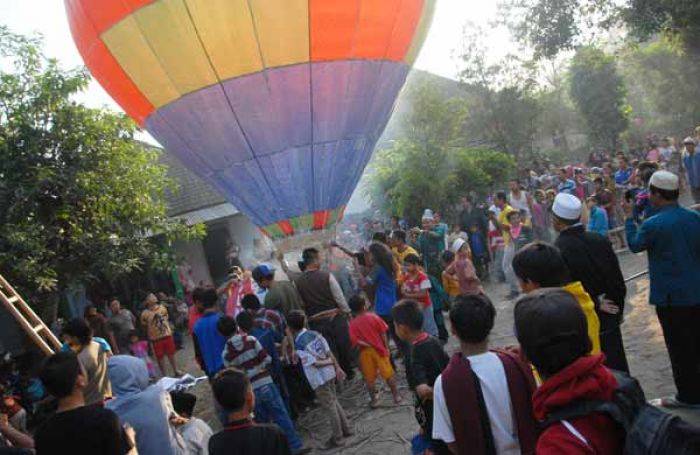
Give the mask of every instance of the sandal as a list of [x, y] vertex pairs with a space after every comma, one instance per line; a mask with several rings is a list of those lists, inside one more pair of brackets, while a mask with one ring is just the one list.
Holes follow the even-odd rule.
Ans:
[[700, 404], [691, 404], [680, 401], [674, 396], [665, 397], [649, 400], [649, 404], [657, 407], [661, 407], [671, 409], [677, 408], [700, 409]]

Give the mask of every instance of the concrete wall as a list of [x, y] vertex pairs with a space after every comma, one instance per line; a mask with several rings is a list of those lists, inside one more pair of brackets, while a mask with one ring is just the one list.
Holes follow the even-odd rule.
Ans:
[[175, 251], [178, 256], [182, 256], [189, 264], [192, 270], [192, 277], [197, 285], [201, 280], [207, 283], [211, 283], [212, 279], [209, 270], [208, 264], [206, 259], [201, 241], [197, 240], [198, 241], [184, 242], [176, 242], [173, 246]]

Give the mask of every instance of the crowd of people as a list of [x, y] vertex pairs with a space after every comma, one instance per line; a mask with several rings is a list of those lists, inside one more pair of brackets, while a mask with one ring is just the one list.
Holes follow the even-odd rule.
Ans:
[[[613, 243], [649, 255], [650, 303], [655, 305], [670, 358], [677, 394], [656, 403], [668, 407], [700, 407], [700, 288], [700, 215], [677, 204], [686, 186], [696, 202], [700, 202], [700, 160], [695, 153], [695, 139], [688, 137], [678, 151], [667, 141], [651, 142], [643, 159], [592, 153], [588, 165], [530, 170], [480, 205], [467, 195], [451, 228], [435, 210], [425, 209], [418, 228], [395, 216], [388, 231], [373, 223], [362, 245], [332, 243], [304, 250], [295, 268], [278, 255], [279, 269], [263, 262], [247, 272], [235, 264], [222, 286], [200, 285], [178, 300], [163, 293], [146, 295], [138, 317], [114, 298], [106, 308], [87, 307], [83, 318], [70, 320], [60, 329], [65, 348], [45, 361], [38, 378], [55, 407], [30, 435], [23, 407], [6, 398], [0, 420], [1, 444], [39, 453], [246, 454], [302, 454], [313, 450], [302, 440], [295, 421], [313, 405], [323, 409], [331, 434], [325, 448], [342, 448], [355, 431], [338, 397], [339, 388], [359, 375], [366, 385], [368, 405], [374, 408], [384, 401], [380, 393], [385, 383], [395, 406], [407, 399], [398, 387], [404, 376], [411, 392], [418, 432], [411, 445], [415, 454], [621, 453], [628, 437], [613, 416], [595, 411], [563, 419], [561, 411], [580, 401], [612, 402], [629, 368], [621, 333], [627, 291]], [[181, 374], [174, 354], [190, 335], [197, 363], [208, 378], [222, 431], [215, 434], [207, 423], [194, 416], [196, 396], [185, 392], [168, 393], [155, 381], [160, 376]], [[517, 346], [496, 348], [488, 343], [497, 312], [483, 284], [488, 279], [508, 283], [506, 299], [513, 300]], [[460, 350], [450, 357], [444, 348], [451, 335], [457, 339]]]

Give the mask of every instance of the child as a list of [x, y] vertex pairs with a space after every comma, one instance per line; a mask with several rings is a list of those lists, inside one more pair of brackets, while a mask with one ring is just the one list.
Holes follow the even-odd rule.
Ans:
[[[459, 294], [459, 283], [455, 277], [447, 274], [443, 270], [442, 275], [442, 283], [444, 291], [447, 293], [450, 301], [450, 305]], [[447, 250], [442, 253], [441, 259], [443, 268], [446, 271], [455, 260], [455, 254], [451, 251]], [[449, 305], [447, 309], [449, 310]]]
[[597, 354], [601, 352], [600, 335], [600, 322], [595, 310], [595, 304], [583, 287], [581, 281], [573, 282], [570, 277], [570, 272], [560, 252], [555, 246], [541, 242], [534, 242], [518, 252], [513, 260], [513, 270], [519, 281], [523, 293], [529, 293], [540, 288], [558, 287], [566, 290], [577, 300], [586, 317], [589, 336], [591, 343], [591, 354]]
[[607, 238], [609, 223], [606, 211], [599, 206], [599, 196], [591, 196], [586, 199], [589, 215], [589, 219], [587, 229], [590, 232], [597, 233]]
[[423, 330], [432, 336], [439, 337], [438, 329], [434, 317], [432, 304], [429, 292], [431, 285], [429, 278], [422, 270], [422, 260], [416, 255], [410, 254], [404, 260], [407, 269], [402, 287], [402, 294], [404, 298], [417, 301], [422, 305], [423, 319]]
[[[279, 353], [279, 344], [282, 340], [272, 328], [265, 328], [261, 326], [256, 326], [253, 315], [249, 311], [245, 310], [238, 314], [236, 321], [240, 331], [253, 337], [258, 340], [271, 359], [269, 371], [274, 382], [277, 386], [288, 410], [289, 396], [287, 388], [282, 375], [282, 366]], [[257, 300], [257, 296], [250, 295]]]
[[459, 238], [454, 241], [452, 246], [452, 250], [456, 255], [456, 260], [446, 269], [444, 273], [458, 281], [460, 294], [465, 295], [484, 294], [482, 286], [470, 257], [470, 253], [469, 244], [463, 239]]
[[488, 276], [489, 252], [483, 234], [480, 230], [478, 224], [474, 223], [470, 226], [469, 239], [469, 244], [471, 248], [472, 255], [471, 259], [476, 269], [477, 277], [482, 280]]
[[449, 357], [444, 351], [441, 342], [427, 333], [423, 330], [423, 317], [424, 311], [418, 302], [411, 300], [401, 300], [392, 310], [392, 315], [397, 335], [403, 340], [411, 344], [410, 359], [407, 375], [409, 386], [415, 393], [414, 408], [416, 417], [421, 429], [421, 437], [437, 454], [448, 453], [446, 446], [438, 441], [432, 440], [433, 403], [433, 385], [436, 379], [448, 363]]
[[[533, 377], [527, 366], [512, 354], [488, 351], [488, 337], [494, 325], [496, 310], [487, 296], [481, 295], [460, 295], [450, 312], [451, 332], [460, 340], [460, 351], [453, 356], [448, 365], [434, 383], [434, 398], [433, 438], [444, 441], [453, 453], [533, 453], [537, 436], [537, 424], [532, 416], [532, 397], [535, 387]], [[482, 428], [486, 421], [490, 424], [488, 428]]]
[[209, 425], [202, 420], [193, 416], [194, 409], [197, 399], [195, 395], [184, 392], [170, 392], [172, 402], [175, 412], [188, 421], [177, 428], [185, 442], [188, 455], [207, 455], [208, 451], [209, 441], [213, 433]]
[[367, 302], [361, 295], [355, 295], [349, 299], [349, 304], [354, 316], [349, 327], [350, 340], [353, 346], [359, 348], [359, 365], [367, 386], [370, 396], [370, 407], [375, 408], [379, 405], [379, 394], [375, 386], [377, 373], [384, 379], [391, 390], [395, 404], [399, 404], [401, 400], [397, 387], [394, 371], [390, 361], [389, 346], [387, 335], [388, 326], [380, 317], [373, 313], [367, 311]]
[[305, 329], [306, 317], [302, 311], [294, 310], [289, 313], [287, 323], [288, 334], [293, 338], [297, 354], [301, 361], [310, 386], [314, 389], [321, 407], [326, 411], [332, 427], [332, 435], [327, 444], [328, 448], [340, 447], [344, 445], [343, 437], [348, 437], [354, 435], [344, 411], [337, 398], [335, 381], [344, 379], [345, 375], [331, 351], [326, 340], [317, 332]]
[[224, 351], [222, 355], [225, 367], [235, 367], [243, 369], [251, 382], [255, 396], [255, 412], [256, 420], [260, 422], [274, 422], [284, 431], [293, 454], [305, 453], [309, 451], [303, 444], [294, 427], [278, 389], [274, 383], [268, 368], [272, 362], [271, 358], [257, 339], [244, 333], [238, 334], [238, 327], [236, 321], [225, 315], [217, 322], [217, 330], [227, 339]]
[[[611, 401], [618, 383], [612, 374], [603, 364], [603, 355], [588, 355], [591, 349], [586, 324], [586, 318], [575, 299], [565, 291], [555, 288], [537, 290], [521, 298], [515, 305], [515, 331], [524, 354], [544, 378], [544, 382], [533, 396], [534, 417], [539, 421], [544, 421], [555, 411], [583, 401]], [[536, 453], [545, 455], [570, 453], [583, 454], [593, 453], [603, 455], [623, 453], [624, 431], [607, 415], [600, 412], [564, 420], [546, 427], [537, 440]]]
[[149, 345], [147, 341], [140, 339], [137, 330], [130, 331], [129, 338], [130, 342], [129, 349], [132, 355], [143, 360], [146, 363], [150, 379], [154, 379], [157, 377], [154, 365], [149, 355]]
[[248, 376], [242, 371], [235, 368], [229, 368], [219, 372], [215, 377], [212, 383], [213, 394], [217, 404], [226, 414], [228, 423], [223, 430], [217, 433], [210, 438], [208, 447], [210, 455], [247, 455], [256, 453], [270, 455], [291, 455], [284, 433], [275, 425], [254, 423], [251, 415], [255, 406], [255, 395]]
[[36, 430], [34, 443], [37, 454], [109, 454], [118, 455], [126, 454], [134, 447], [133, 430], [127, 433], [122, 426], [119, 418], [114, 412], [99, 405], [89, 406], [84, 396], [89, 380], [78, 356], [72, 352], [60, 352], [48, 358], [44, 363], [39, 376], [46, 389], [58, 402], [57, 411]]

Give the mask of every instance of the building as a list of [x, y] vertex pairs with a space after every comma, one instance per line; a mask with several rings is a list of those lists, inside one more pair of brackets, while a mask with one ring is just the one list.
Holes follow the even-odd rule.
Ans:
[[203, 282], [219, 284], [226, 278], [231, 257], [237, 255], [241, 263], [246, 267], [253, 265], [261, 254], [270, 247], [269, 242], [251, 222], [231, 204], [226, 201], [214, 188], [191, 172], [173, 155], [164, 151], [160, 157], [161, 163], [167, 166], [169, 175], [180, 187], [179, 191], [167, 195], [168, 213], [170, 217], [182, 219], [189, 224], [204, 223], [208, 231], [203, 239], [189, 242], [179, 241], [174, 244], [175, 254], [190, 266], [191, 276], [195, 283]]

